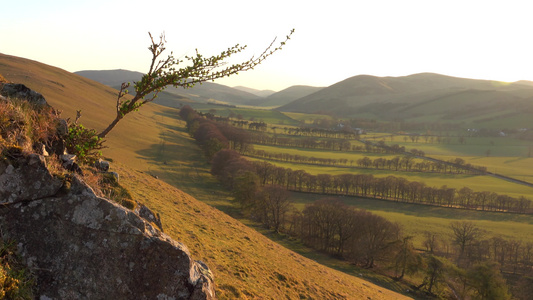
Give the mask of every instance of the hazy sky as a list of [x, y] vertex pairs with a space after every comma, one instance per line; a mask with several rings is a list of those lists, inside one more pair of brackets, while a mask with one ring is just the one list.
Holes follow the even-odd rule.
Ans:
[[93, 0], [89, 1], [57, 0], [19, 0], [2, 3], [0, 53], [24, 57], [65, 69], [72, 72], [82, 70], [123, 69], [146, 72], [150, 61], [148, 32], [158, 35], [165, 31], [168, 50], [172, 50], [177, 57], [194, 54], [195, 47], [205, 55], [214, 55], [238, 43], [249, 45], [248, 50], [237, 58], [244, 60], [255, 54], [259, 54], [276, 36], [281, 40], [293, 28], [297, 31], [282, 52], [277, 53], [254, 70], [216, 82], [232, 86], [241, 85], [258, 89], [280, 90], [293, 85], [327, 86], [355, 75], [400, 76], [423, 72], [434, 72], [452, 76], [506, 81], [533, 80], [533, 22], [531, 1], [481, 1], [467, 0], [453, 1], [411, 0], [297, 1], [293, 0], [243, 1], [226, 0], [206, 1], [164, 1], [158, 0], [136, 1]]

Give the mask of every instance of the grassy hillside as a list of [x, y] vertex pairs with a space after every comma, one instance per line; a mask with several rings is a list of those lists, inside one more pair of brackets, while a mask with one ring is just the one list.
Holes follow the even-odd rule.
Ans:
[[121, 174], [121, 183], [127, 187], [135, 198], [143, 202], [161, 215], [165, 232], [177, 240], [187, 245], [194, 257], [208, 263], [215, 277], [217, 296], [221, 299], [257, 299], [367, 299], [400, 299], [404, 297], [354, 277], [325, 267], [313, 261], [284, 248], [225, 214], [199, 201], [169, 185], [148, 175], [126, 168], [121, 165], [115, 165], [114, 170]]
[[297, 99], [301, 98], [318, 91], [322, 89], [322, 87], [302, 86], [292, 86], [267, 97], [257, 104], [260, 106], [267, 107], [276, 107], [285, 105]]
[[[138, 200], [145, 203], [161, 215], [166, 232], [176, 239], [183, 242], [190, 248], [196, 259], [205, 261], [213, 270], [219, 299], [251, 298], [268, 299], [367, 299], [402, 299], [402, 296], [359, 279], [322, 266], [276, 244], [220, 211], [200, 202], [161, 180], [166, 180], [178, 187], [194, 193], [196, 197], [226, 211], [231, 210], [226, 194], [217, 188], [217, 184], [207, 172], [207, 165], [197, 157], [201, 155], [198, 149], [177, 123], [177, 110], [152, 104], [142, 108], [138, 113], [126, 116], [108, 136], [104, 155], [113, 159], [113, 169], [121, 174], [121, 181]], [[63, 111], [63, 117], [74, 117], [77, 109], [82, 109], [82, 123], [100, 131], [113, 119], [116, 91], [100, 84], [63, 70], [28, 60], [0, 54], [0, 73], [8, 80], [25, 84], [43, 94], [51, 105]], [[161, 181], [153, 177], [158, 175]]]
[[[531, 85], [520, 83], [507, 83], [484, 80], [478, 80], [458, 78], [428, 73], [424, 73], [401, 77], [379, 77], [363, 75], [352, 77], [278, 108], [283, 111], [312, 113], [319, 112], [329, 112], [345, 117], [374, 118], [380, 120], [399, 120], [425, 122], [459, 122], [459, 119], [466, 123], [475, 124], [479, 127], [489, 120], [499, 119], [509, 121], [507, 117], [511, 114], [515, 118], [531, 111], [533, 100], [533, 89]], [[522, 122], [518, 124], [508, 124], [518, 128], [525, 128], [532, 122]], [[500, 122], [506, 128], [507, 124]]]
[[270, 90], [259, 90], [242, 86], [235, 86], [234, 89], [236, 89], [250, 93], [256, 95], [260, 97], [267, 97], [275, 93], [276, 93], [276, 91]]

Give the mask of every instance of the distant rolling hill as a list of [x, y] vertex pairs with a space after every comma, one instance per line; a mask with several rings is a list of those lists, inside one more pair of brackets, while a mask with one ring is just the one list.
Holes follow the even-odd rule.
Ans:
[[322, 89], [322, 87], [317, 87], [298, 85], [296, 86], [292, 86], [283, 90], [273, 94], [267, 97], [257, 104], [260, 106], [267, 107], [276, 107], [285, 105], [290, 103], [293, 101], [318, 91]]
[[[118, 90], [121, 88], [122, 83], [126, 83], [130, 82], [132, 84], [129, 89], [130, 94], [134, 93], [133, 82], [141, 79], [143, 73], [119, 69], [117, 70], [96, 71], [92, 70], [74, 72], [76, 74], [95, 81], [103, 84]], [[165, 106], [178, 108], [183, 103], [195, 102], [184, 96], [171, 93], [166, 90], [160, 93], [155, 101], [157, 103]]]
[[[520, 116], [526, 113], [531, 113], [531, 108], [533, 101], [533, 85], [529, 82], [506, 83], [494, 81], [459, 78], [430, 73], [422, 73], [408, 76], [396, 77], [379, 77], [364, 75], [355, 76], [298, 99], [279, 108], [281, 111], [310, 113], [323, 112], [331, 113], [344, 117], [362, 117], [383, 120], [396, 120], [428, 122], [467, 122], [481, 126], [485, 120], [505, 119], [511, 116]], [[533, 122], [524, 122], [523, 127], [533, 127]]]
[[[263, 98], [251, 93], [212, 82], [206, 82], [204, 83], [195, 85], [193, 89], [188, 89], [169, 87], [160, 95], [156, 101], [159, 104], [167, 106], [176, 107], [175, 102], [200, 102], [205, 103], [209, 101], [222, 102], [233, 104], [245, 104], [251, 101], [257, 101]], [[93, 70], [91, 71], [82, 71], [74, 72], [77, 74], [112, 87], [118, 90], [122, 82], [130, 82], [137, 81], [142, 77], [143, 73], [124, 70]]]
[[276, 91], [270, 90], [259, 90], [242, 86], [235, 86], [234, 89], [236, 89], [250, 93], [260, 97], [267, 97], [275, 93], [276, 93]]

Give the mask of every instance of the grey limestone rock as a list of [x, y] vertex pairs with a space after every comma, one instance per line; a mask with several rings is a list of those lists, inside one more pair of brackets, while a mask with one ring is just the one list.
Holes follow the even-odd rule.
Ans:
[[9, 83], [0, 83], [0, 95], [11, 98], [21, 99], [26, 100], [31, 103], [40, 106], [49, 106], [45, 99], [43, 95], [30, 89], [23, 84]]
[[33, 200], [53, 196], [59, 191], [63, 184], [61, 180], [55, 178], [51, 175], [46, 167], [46, 162], [43, 156], [36, 154], [30, 154], [29, 156], [20, 158], [15, 162], [11, 162], [8, 160], [0, 161], [0, 203], [11, 202], [16, 202], [26, 200]]
[[110, 167], [110, 163], [107, 161], [100, 158], [94, 163], [94, 165], [97, 169], [101, 171], [106, 172], [108, 171]]
[[141, 203], [136, 210], [139, 216], [148, 221], [153, 223], [162, 231], [164, 230], [163, 229], [161, 221], [158, 215], [154, 214], [148, 207], [142, 204]]
[[[215, 299], [215, 294], [212, 274], [204, 263], [192, 259], [186, 246], [170, 238], [134, 212], [98, 196], [76, 175], [72, 177], [70, 189], [57, 191], [60, 185], [44, 168], [42, 157], [31, 155], [20, 162], [19, 166], [0, 164], [0, 192], [5, 204], [0, 207], [0, 228], [4, 237], [15, 240], [23, 261], [36, 277], [36, 298], [45, 299]], [[26, 201], [12, 202], [17, 199]]]

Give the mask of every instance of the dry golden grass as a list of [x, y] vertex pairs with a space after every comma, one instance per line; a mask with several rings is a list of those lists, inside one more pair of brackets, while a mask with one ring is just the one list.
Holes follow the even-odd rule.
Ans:
[[114, 164], [114, 170], [121, 174], [121, 183], [132, 193], [133, 197], [148, 206], [155, 212], [160, 214], [165, 232], [175, 239], [186, 244], [194, 257], [207, 263], [214, 273], [218, 299], [407, 299], [407, 297], [374, 285], [363, 280], [323, 266], [277, 244], [238, 221], [204, 203], [198, 201], [187, 194], [147, 174], [132, 170], [120, 164]]
[[[114, 159], [113, 169], [121, 175], [121, 184], [129, 190], [135, 200], [145, 204], [161, 216], [165, 230], [169, 235], [187, 245], [196, 259], [205, 261], [213, 271], [219, 299], [368, 299], [404, 299], [405, 297], [355, 277], [325, 267], [284, 248], [225, 214], [169, 185], [148, 175], [165, 173], [168, 180], [179, 185], [180, 175], [209, 181], [193, 160], [188, 160], [188, 155], [198, 155], [197, 148], [185, 153], [180, 152], [185, 145], [181, 130], [176, 127], [176, 110], [149, 104], [137, 113], [127, 116], [108, 136], [104, 155]], [[97, 83], [62, 70], [32, 61], [0, 54], [0, 72], [10, 81], [22, 83], [43, 94], [50, 104], [63, 112], [63, 117], [74, 117], [77, 109], [82, 109], [81, 121], [86, 127], [101, 130], [113, 119], [116, 91]], [[210, 189], [202, 192], [216, 198]], [[127, 164], [127, 168], [117, 162]], [[179, 160], [172, 159], [179, 156]]]
[[33, 145], [38, 142], [45, 142], [52, 138], [55, 133], [57, 124], [57, 117], [50, 108], [42, 108], [37, 112], [33, 106], [26, 102], [15, 99], [9, 99], [0, 101], [0, 142], [5, 146], [14, 146], [22, 148], [25, 152], [30, 152]]

